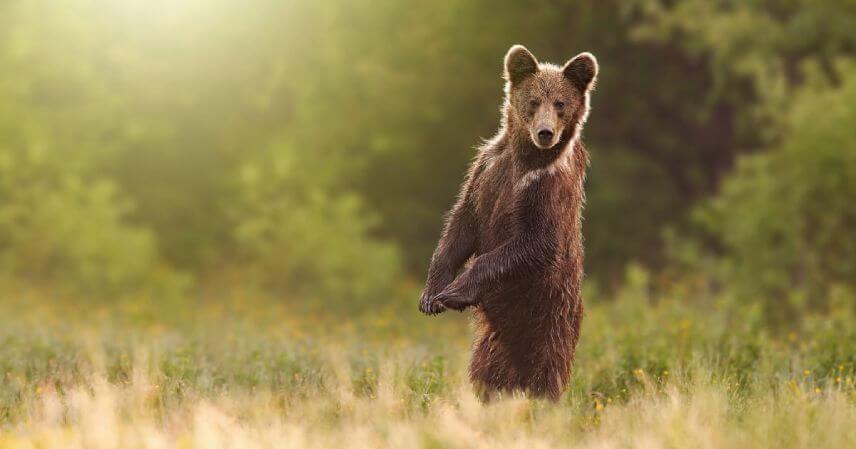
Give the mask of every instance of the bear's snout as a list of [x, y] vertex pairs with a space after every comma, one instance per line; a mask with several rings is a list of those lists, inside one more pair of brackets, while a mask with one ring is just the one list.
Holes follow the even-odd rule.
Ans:
[[538, 129], [537, 135], [538, 143], [542, 146], [550, 146], [553, 140], [554, 134], [553, 129], [544, 128]]

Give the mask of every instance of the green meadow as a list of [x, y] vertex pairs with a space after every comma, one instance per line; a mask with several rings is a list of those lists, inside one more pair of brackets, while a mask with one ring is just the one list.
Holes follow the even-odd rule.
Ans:
[[420, 316], [411, 300], [401, 307], [369, 314], [362, 318], [315, 318], [277, 302], [237, 298], [201, 307], [193, 303], [141, 307], [139, 303], [58, 307], [27, 297], [4, 304], [0, 329], [0, 421], [0, 448], [186, 448], [373, 447], [410, 448], [614, 447], [851, 448], [856, 442], [856, 333], [852, 309], [844, 305], [828, 316], [808, 316], [802, 328], [772, 334], [756, 314], [715, 300], [691, 307], [678, 296], [650, 297], [645, 283], [626, 287], [609, 300], [588, 307], [571, 385], [558, 404], [511, 395], [484, 407], [477, 401], [466, 377], [470, 331], [466, 314], [450, 313], [432, 318]]

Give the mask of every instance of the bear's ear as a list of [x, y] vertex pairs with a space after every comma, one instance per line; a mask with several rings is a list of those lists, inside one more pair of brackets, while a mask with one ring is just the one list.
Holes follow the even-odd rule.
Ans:
[[599, 68], [596, 58], [590, 52], [583, 52], [576, 56], [566, 63], [563, 69], [564, 76], [568, 79], [584, 93], [588, 92], [593, 86], [598, 73]]
[[504, 59], [505, 71], [504, 78], [514, 86], [529, 76], [538, 72], [538, 63], [535, 57], [526, 48], [521, 45], [515, 45], [510, 48]]

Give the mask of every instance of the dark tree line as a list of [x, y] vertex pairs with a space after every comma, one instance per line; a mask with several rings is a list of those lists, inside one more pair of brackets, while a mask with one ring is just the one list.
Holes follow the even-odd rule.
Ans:
[[[734, 257], [736, 241], [723, 235], [729, 226], [709, 213], [728, 178], [750, 175], [735, 169], [746, 155], [775, 153], [795, 137], [794, 110], [811, 110], [809, 89], [827, 93], [847, 88], [856, 41], [856, 10], [852, 2], [773, 0], [754, 2], [694, 0], [569, 1], [425, 1], [237, 2], [187, 3], [168, 14], [141, 5], [81, 0], [62, 2], [13, 0], [0, 4], [0, 170], [12, 173], [1, 186], [0, 240], [11, 276], [87, 278], [86, 285], [147, 283], [153, 273], [174, 272], [203, 282], [238, 270], [241, 279], [312, 297], [386, 295], [396, 279], [421, 279], [447, 210], [478, 142], [497, 131], [502, 90], [501, 57], [513, 43], [523, 43], [546, 60], [561, 63], [584, 49], [598, 56], [601, 73], [585, 138], [591, 154], [585, 227], [588, 277], [608, 286], [621, 281], [627, 262], [639, 262], [659, 270], [672, 262], [665, 235], [682, 235], [718, 257]], [[59, 275], [66, 263], [90, 268]], [[78, 244], [70, 244], [68, 235], [90, 235]], [[822, 145], [823, 136], [817, 136], [806, 145]], [[853, 140], [839, 143], [852, 152]], [[101, 277], [105, 265], [116, 273]], [[763, 190], [746, 183], [745, 192]], [[113, 234], [112, 244], [97, 236]], [[846, 173], [843, 162], [832, 169]]]

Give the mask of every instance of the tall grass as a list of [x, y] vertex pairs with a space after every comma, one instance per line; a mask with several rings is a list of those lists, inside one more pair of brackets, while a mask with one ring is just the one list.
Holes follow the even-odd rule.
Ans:
[[821, 316], [807, 317], [796, 329], [772, 332], [750, 313], [714, 302], [706, 308], [670, 298], [648, 298], [643, 291], [629, 289], [610, 302], [589, 307], [571, 386], [558, 405], [514, 395], [484, 407], [475, 398], [465, 377], [469, 345], [464, 317], [451, 314], [432, 321], [404, 308], [354, 322], [297, 315], [290, 307], [268, 303], [190, 304], [174, 309], [110, 306], [78, 310], [46, 301], [3, 302], [0, 323], [0, 448], [328, 448], [332, 447], [449, 448], [629, 447], [856, 448], [856, 337], [852, 312], [845, 309]]

